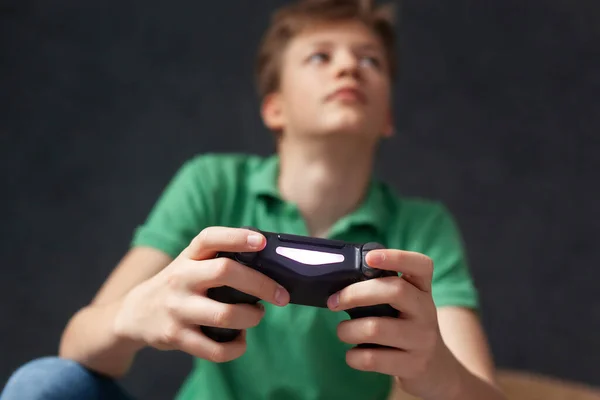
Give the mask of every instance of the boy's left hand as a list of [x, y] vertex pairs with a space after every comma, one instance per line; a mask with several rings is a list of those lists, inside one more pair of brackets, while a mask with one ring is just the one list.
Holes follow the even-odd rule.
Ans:
[[456, 361], [442, 339], [437, 320], [437, 311], [431, 294], [433, 270], [433, 262], [429, 257], [418, 253], [398, 250], [387, 249], [370, 251], [365, 258], [370, 267], [401, 272], [401, 276], [386, 277], [352, 284], [329, 298], [328, 307], [335, 311], [347, 310], [355, 307], [388, 304], [400, 311], [400, 318], [372, 317], [342, 321], [337, 328], [340, 340], [350, 344], [371, 343], [384, 345], [392, 348], [353, 348], [347, 354], [346, 359], [349, 366], [359, 370], [372, 371], [394, 376], [402, 389], [413, 395], [428, 398], [444, 397], [456, 384]]

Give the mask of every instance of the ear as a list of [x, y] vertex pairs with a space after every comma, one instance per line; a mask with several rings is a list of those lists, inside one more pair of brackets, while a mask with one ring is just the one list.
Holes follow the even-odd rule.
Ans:
[[273, 93], [266, 96], [263, 100], [261, 106], [261, 113], [264, 123], [270, 130], [275, 131], [282, 131], [284, 123], [283, 122], [283, 112], [281, 102], [278, 93]]

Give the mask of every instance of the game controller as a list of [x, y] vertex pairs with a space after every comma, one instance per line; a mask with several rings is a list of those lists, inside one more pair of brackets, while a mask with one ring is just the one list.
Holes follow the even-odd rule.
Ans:
[[[397, 272], [372, 268], [365, 261], [366, 254], [372, 250], [385, 248], [380, 244], [373, 242], [358, 244], [335, 240], [262, 231], [251, 227], [243, 227], [260, 233], [266, 237], [266, 246], [259, 252], [220, 252], [216, 257], [227, 257], [266, 275], [285, 288], [290, 293], [290, 304], [326, 308], [328, 298], [333, 294], [350, 285], [358, 282], [381, 277], [397, 276]], [[256, 304], [261, 299], [229, 287], [223, 286], [208, 289], [207, 296], [212, 299], [229, 304], [247, 303]], [[373, 316], [390, 317], [399, 317], [399, 311], [387, 304], [362, 307], [345, 310], [351, 319]], [[218, 342], [228, 342], [233, 340], [240, 334], [241, 330], [206, 326], [201, 326], [202, 332], [210, 338]], [[364, 343], [357, 347], [383, 347], [378, 345]]]

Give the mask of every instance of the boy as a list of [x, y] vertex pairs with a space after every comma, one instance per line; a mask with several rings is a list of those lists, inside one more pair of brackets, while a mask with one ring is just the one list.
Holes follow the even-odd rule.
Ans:
[[[259, 52], [258, 77], [263, 120], [278, 137], [278, 155], [265, 158], [238, 154], [202, 155], [187, 161], [167, 188], [144, 225], [136, 231], [132, 247], [89, 306], [79, 311], [67, 325], [60, 346], [61, 359], [39, 360], [19, 370], [8, 383], [4, 398], [40, 399], [40, 390], [52, 391], [56, 398], [93, 398], [85, 393], [100, 391], [110, 398], [127, 398], [111, 379], [126, 374], [137, 351], [146, 346], [167, 350], [180, 350], [195, 356], [196, 366], [180, 391], [178, 399], [383, 399], [408, 395], [430, 400], [503, 399], [495, 386], [493, 366], [476, 313], [477, 301], [455, 224], [445, 208], [437, 203], [396, 197], [387, 186], [372, 179], [372, 166], [379, 141], [392, 133], [390, 88], [394, 65], [392, 28], [368, 1], [305, 0], [283, 8], [274, 19]], [[369, 265], [398, 272], [403, 275], [356, 283], [331, 296], [326, 309], [291, 305], [288, 292], [266, 276], [232, 261], [214, 257], [218, 251], [257, 251], [265, 246], [265, 237], [237, 227], [251, 225], [263, 230], [362, 242], [377, 241], [389, 248], [368, 253]], [[263, 305], [225, 304], [206, 298], [207, 288], [227, 285], [265, 300]], [[403, 311], [403, 318], [363, 318], [349, 321], [343, 309], [385, 303]], [[243, 334], [231, 343], [218, 343], [201, 334], [198, 325], [241, 329]], [[44, 370], [45, 382], [55, 382], [25, 386], [36, 370]], [[355, 349], [353, 345], [366, 342], [390, 346], [384, 349]]]

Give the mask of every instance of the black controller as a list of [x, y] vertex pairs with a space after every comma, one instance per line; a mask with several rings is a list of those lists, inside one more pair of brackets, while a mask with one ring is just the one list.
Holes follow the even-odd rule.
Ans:
[[[216, 257], [227, 257], [256, 270], [266, 275], [281, 285], [290, 293], [290, 304], [327, 308], [327, 301], [330, 296], [353, 283], [386, 276], [397, 276], [396, 272], [372, 268], [367, 265], [365, 258], [368, 251], [385, 247], [377, 243], [358, 244], [335, 240], [261, 231], [250, 227], [243, 227], [260, 233], [266, 237], [266, 247], [259, 252], [219, 253]], [[242, 303], [255, 304], [261, 299], [229, 287], [223, 286], [209, 289], [207, 294], [209, 298], [225, 303], [232, 304]], [[354, 308], [346, 311], [351, 319], [373, 316], [399, 317], [399, 311], [387, 304]], [[201, 330], [209, 337], [218, 342], [228, 342], [233, 340], [240, 334], [240, 330], [205, 326], [201, 326]], [[362, 344], [357, 347], [382, 347], [374, 344]]]

